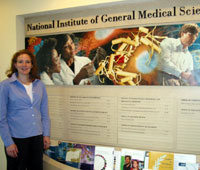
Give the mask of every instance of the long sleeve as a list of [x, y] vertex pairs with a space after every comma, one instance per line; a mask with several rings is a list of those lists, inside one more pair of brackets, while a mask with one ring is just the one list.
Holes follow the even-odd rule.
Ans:
[[167, 39], [163, 40], [163, 41], [160, 46], [162, 50], [161, 53], [162, 70], [170, 74], [174, 74], [175, 76], [179, 77], [179, 76], [181, 73], [181, 71], [173, 61], [172, 63], [172, 58], [175, 57], [175, 53], [173, 53], [174, 49], [173, 44], [169, 40], [171, 39]]
[[48, 98], [45, 86], [43, 84], [42, 89], [43, 87], [43, 92], [41, 104], [41, 115], [43, 130], [43, 136], [50, 136], [50, 121], [48, 109]]
[[5, 146], [7, 147], [8, 146], [14, 143], [12, 139], [8, 125], [7, 118], [7, 113], [8, 97], [8, 88], [3, 81], [1, 84], [0, 82], [0, 134]]
[[192, 56], [187, 48], [184, 49], [180, 39], [166, 38], [168, 39], [163, 40], [160, 45], [161, 49], [160, 60], [159, 64], [158, 69], [165, 72], [169, 74], [176, 75], [174, 76], [179, 77], [182, 72], [191, 72], [193, 69], [193, 60]]

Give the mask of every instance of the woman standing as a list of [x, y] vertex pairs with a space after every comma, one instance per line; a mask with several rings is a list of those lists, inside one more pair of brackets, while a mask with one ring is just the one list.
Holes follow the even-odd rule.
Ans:
[[1, 137], [4, 143], [7, 161], [7, 170], [43, 170], [43, 149], [48, 149], [50, 142], [50, 121], [48, 113], [48, 102], [46, 90], [44, 84], [38, 79], [37, 74], [37, 69], [36, 64], [35, 57], [32, 53], [27, 50], [20, 50], [14, 54], [12, 60], [10, 69], [6, 72], [8, 77], [9, 78], [0, 83], [0, 131]]

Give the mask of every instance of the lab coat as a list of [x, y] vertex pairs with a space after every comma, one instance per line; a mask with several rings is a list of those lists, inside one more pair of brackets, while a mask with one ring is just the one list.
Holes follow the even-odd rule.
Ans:
[[[82, 67], [91, 62], [91, 61], [88, 57], [78, 56], [74, 56], [74, 73], [71, 69], [62, 58], [61, 61], [61, 72], [59, 73], [53, 73], [53, 81], [55, 85], [74, 85], [73, 80], [77, 74], [78, 74]], [[92, 76], [91, 78], [84, 79], [78, 84], [81, 85], [86, 85], [90, 80], [91, 84], [96, 84], [98, 81], [96, 76]]]
[[46, 85], [54, 85], [54, 84], [53, 80], [51, 80], [47, 73], [45, 71], [41, 73], [40, 76], [41, 81]]

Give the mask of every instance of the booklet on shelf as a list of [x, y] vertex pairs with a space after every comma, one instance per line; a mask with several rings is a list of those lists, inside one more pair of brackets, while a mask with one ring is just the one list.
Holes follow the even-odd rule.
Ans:
[[74, 148], [78, 148], [81, 149], [81, 154], [80, 169], [83, 170], [92, 170], [94, 169], [94, 165], [95, 151], [95, 146], [93, 145], [78, 144], [74, 144]]
[[120, 170], [121, 156], [121, 151], [117, 150], [115, 150], [114, 153], [114, 161], [113, 170]]
[[174, 162], [174, 154], [172, 153], [162, 152], [158, 152], [150, 151], [149, 154], [149, 169], [156, 170], [173, 170]]
[[114, 160], [114, 147], [110, 147], [96, 146], [95, 149], [95, 157], [94, 170], [113, 170]]
[[174, 170], [198, 170], [198, 164], [196, 164], [196, 155], [188, 154], [174, 154]]
[[121, 152], [121, 168], [119, 169], [124, 170], [133, 170], [131, 169], [143, 170], [144, 166], [144, 162], [145, 156], [146, 151], [139, 150], [127, 149], [122, 149]]

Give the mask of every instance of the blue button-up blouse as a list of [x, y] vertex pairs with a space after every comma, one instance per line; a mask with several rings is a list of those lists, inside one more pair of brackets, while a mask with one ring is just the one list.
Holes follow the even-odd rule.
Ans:
[[14, 143], [11, 137], [20, 138], [25, 138], [40, 135], [46, 136], [50, 136], [50, 120], [48, 112], [48, 99], [46, 90], [44, 84], [39, 80], [37, 79], [32, 83], [33, 103], [27, 93], [25, 88], [18, 80], [15, 73], [11, 78], [5, 80], [0, 83], [0, 134], [5, 146], [8, 146]]

